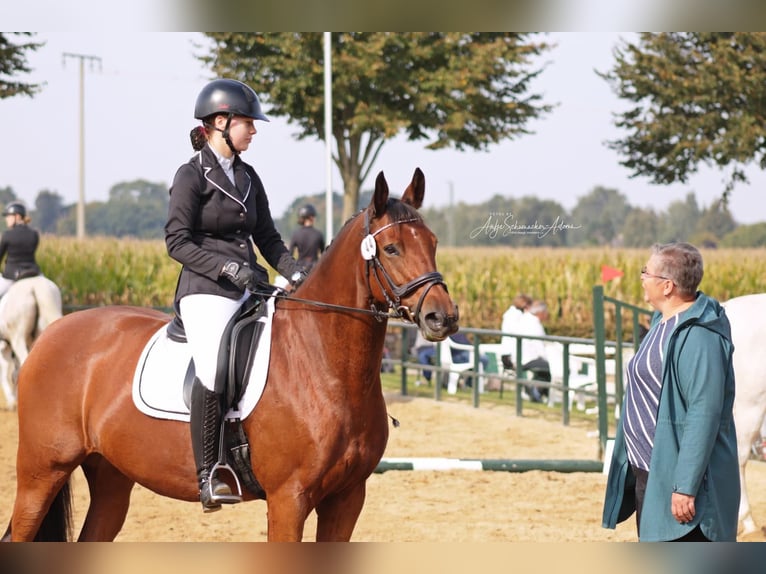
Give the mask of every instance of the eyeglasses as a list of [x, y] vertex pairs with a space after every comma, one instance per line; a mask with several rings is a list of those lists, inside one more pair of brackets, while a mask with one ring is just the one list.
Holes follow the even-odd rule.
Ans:
[[644, 266], [641, 270], [641, 275], [644, 277], [661, 279], [662, 280], [667, 280], [674, 281], [670, 278], [665, 276], [653, 274], [654, 273], [649, 273], [646, 266]]

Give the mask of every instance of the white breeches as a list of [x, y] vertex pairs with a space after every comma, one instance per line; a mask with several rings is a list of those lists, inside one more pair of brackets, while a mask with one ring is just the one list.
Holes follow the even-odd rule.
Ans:
[[217, 295], [203, 294], [195, 294], [184, 296], [179, 302], [181, 316], [195, 366], [196, 375], [208, 390], [214, 391], [218, 357], [222, 334], [230, 319], [237, 311], [250, 294], [246, 291], [240, 299], [231, 299]]

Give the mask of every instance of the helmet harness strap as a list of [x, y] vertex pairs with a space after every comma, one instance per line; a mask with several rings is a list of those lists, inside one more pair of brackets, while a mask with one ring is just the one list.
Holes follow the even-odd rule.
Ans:
[[240, 152], [234, 147], [233, 143], [230, 138], [230, 133], [229, 133], [231, 121], [234, 114], [228, 112], [227, 119], [225, 127], [222, 131], [222, 135], [225, 141], [231, 150], [235, 155], [239, 155]]
[[209, 126], [213, 129], [222, 133], [222, 137], [228, 146], [235, 155], [239, 155], [240, 153], [234, 146], [231, 140], [230, 135], [230, 129], [231, 121], [234, 115], [233, 113], [228, 113], [227, 116], [226, 124], [223, 130], [217, 128], [214, 124]]

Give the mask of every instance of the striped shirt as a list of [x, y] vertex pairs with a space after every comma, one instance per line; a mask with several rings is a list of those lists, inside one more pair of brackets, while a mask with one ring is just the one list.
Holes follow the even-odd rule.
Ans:
[[624, 429], [629, 463], [635, 467], [648, 471], [656, 428], [659, 399], [662, 386], [663, 358], [665, 342], [677, 323], [680, 313], [653, 326], [646, 335], [634, 357], [630, 360], [626, 371], [627, 377], [624, 416]]

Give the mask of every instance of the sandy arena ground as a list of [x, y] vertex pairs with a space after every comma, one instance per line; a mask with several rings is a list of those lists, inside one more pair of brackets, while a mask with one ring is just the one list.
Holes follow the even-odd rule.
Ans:
[[[366, 502], [352, 541], [399, 542], [577, 542], [636, 541], [633, 518], [612, 531], [600, 527], [605, 478], [601, 473], [566, 473], [533, 471], [521, 473], [464, 471], [391, 471], [369, 477]], [[401, 422], [400, 428], [392, 428], [385, 457], [426, 457], [536, 459], [597, 459], [598, 441], [592, 435], [595, 428], [560, 425], [554, 411], [543, 416], [532, 411], [522, 418], [506, 407], [481, 406], [478, 410], [469, 405], [392, 395], [388, 397], [389, 412]], [[266, 537], [266, 507], [263, 501], [243, 503], [212, 514], [203, 514], [198, 505], [167, 499], [136, 485], [126, 523], [116, 541], [138, 541], [264, 541]], [[0, 492], [15, 493], [15, 462], [17, 439], [16, 412], [0, 411], [0, 432], [5, 439], [0, 445]], [[749, 491], [755, 519], [760, 524], [766, 522], [766, 463], [750, 461], [748, 468]], [[79, 472], [75, 476], [75, 516], [78, 529], [88, 505], [84, 480]], [[5, 530], [12, 510], [10, 504], [0, 510], [0, 522]], [[312, 516], [307, 523], [304, 540], [313, 540], [316, 526]], [[739, 540], [766, 541], [762, 531]]]

